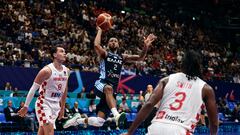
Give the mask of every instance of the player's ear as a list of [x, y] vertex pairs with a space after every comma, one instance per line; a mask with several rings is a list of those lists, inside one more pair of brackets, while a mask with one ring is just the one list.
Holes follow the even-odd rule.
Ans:
[[57, 55], [56, 53], [53, 53], [53, 56], [54, 58], [58, 56]]

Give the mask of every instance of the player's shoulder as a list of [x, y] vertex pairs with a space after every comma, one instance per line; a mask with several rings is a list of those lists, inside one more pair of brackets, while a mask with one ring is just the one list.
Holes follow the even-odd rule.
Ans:
[[169, 76], [165, 77], [161, 79], [160, 79], [159, 83], [161, 83], [165, 85], [167, 84], [169, 80]]
[[68, 67], [64, 65], [63, 66], [65, 71], [67, 72], [68, 76], [70, 76], [71, 69]]
[[203, 87], [203, 89], [208, 90], [213, 90], [213, 89], [209, 84], [205, 83]]
[[39, 71], [45, 74], [51, 75], [52, 71], [51, 68], [47, 65], [45, 66]]

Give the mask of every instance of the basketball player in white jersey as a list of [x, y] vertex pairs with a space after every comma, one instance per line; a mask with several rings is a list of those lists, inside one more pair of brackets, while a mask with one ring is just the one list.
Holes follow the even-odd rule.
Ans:
[[57, 47], [52, 47], [51, 54], [53, 58], [53, 63], [50, 64], [44, 67], [39, 71], [27, 96], [24, 107], [18, 112], [21, 117], [24, 117], [28, 110], [28, 107], [31, 102], [32, 98], [34, 97], [35, 91], [39, 89], [39, 96], [35, 104], [36, 115], [38, 120], [39, 126], [38, 135], [54, 135], [55, 121], [58, 116], [60, 120], [63, 116], [65, 107], [65, 100], [67, 96], [67, 88], [69, 73], [70, 73], [68, 68], [63, 65], [63, 61], [64, 63], [66, 59], [66, 53], [64, 48], [55, 46]]
[[186, 53], [182, 60], [182, 72], [176, 73], [169, 76], [160, 80], [153, 93], [148, 101], [142, 108], [126, 134], [124, 135], [132, 135], [136, 129], [140, 124], [149, 114], [153, 108], [156, 103], [160, 102], [160, 106], [151, 124], [148, 128], [148, 135], [192, 135], [199, 119], [201, 110], [203, 103], [206, 107], [209, 120], [209, 126], [211, 135], [216, 135], [218, 128], [218, 121], [217, 110], [214, 91], [209, 85], [197, 76], [201, 76], [201, 66], [200, 55], [193, 51], [184, 52]]

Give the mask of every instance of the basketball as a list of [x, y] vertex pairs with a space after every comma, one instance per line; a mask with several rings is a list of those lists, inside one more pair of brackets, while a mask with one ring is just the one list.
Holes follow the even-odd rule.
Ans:
[[96, 24], [98, 26], [103, 30], [105, 31], [110, 29], [112, 26], [113, 20], [110, 14], [106, 13], [103, 13], [101, 14], [97, 17]]

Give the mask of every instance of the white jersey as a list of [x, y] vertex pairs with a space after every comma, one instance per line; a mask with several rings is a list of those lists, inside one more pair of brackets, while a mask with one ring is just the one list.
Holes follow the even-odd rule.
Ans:
[[62, 96], [65, 91], [67, 83], [68, 77], [69, 77], [67, 68], [63, 65], [62, 64], [63, 69], [62, 71], [58, 71], [54, 66], [53, 63], [47, 65], [51, 70], [51, 75], [48, 80], [44, 81], [41, 85], [39, 90], [40, 98], [43, 98], [45, 100], [58, 102], [60, 101]]
[[198, 77], [196, 80], [188, 80], [188, 79], [184, 73], [177, 73], [175, 74], [171, 74], [169, 77], [168, 83], [166, 85], [164, 89], [162, 100], [160, 102], [160, 107], [155, 117], [152, 121], [152, 125], [156, 122], [164, 123], [169, 124], [173, 124], [178, 125], [186, 129], [187, 131], [192, 132], [194, 131], [196, 125], [199, 120], [200, 114], [202, 107], [203, 103], [202, 96], [202, 89], [206, 83]]

